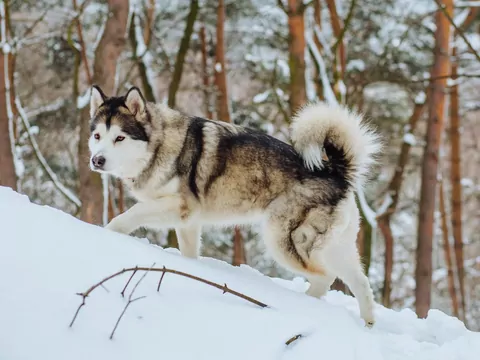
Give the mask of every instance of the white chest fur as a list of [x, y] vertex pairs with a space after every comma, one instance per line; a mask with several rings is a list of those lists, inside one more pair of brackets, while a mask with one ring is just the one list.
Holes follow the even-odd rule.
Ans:
[[135, 186], [131, 186], [128, 184], [130, 188], [132, 193], [137, 200], [141, 202], [149, 201], [172, 195], [178, 193], [180, 185], [179, 177], [174, 177], [166, 183], [160, 184], [152, 178], [146, 183], [141, 187]]

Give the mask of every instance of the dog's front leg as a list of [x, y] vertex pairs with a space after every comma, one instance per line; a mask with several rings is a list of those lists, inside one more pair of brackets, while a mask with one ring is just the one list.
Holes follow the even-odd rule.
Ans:
[[168, 196], [152, 201], [141, 203], [137, 203], [125, 212], [112, 219], [110, 223], [105, 227], [108, 229], [120, 233], [129, 234], [140, 227], [148, 227], [158, 229], [163, 229], [167, 228], [180, 227], [184, 222], [181, 217], [181, 207], [182, 201], [180, 197], [176, 196]]

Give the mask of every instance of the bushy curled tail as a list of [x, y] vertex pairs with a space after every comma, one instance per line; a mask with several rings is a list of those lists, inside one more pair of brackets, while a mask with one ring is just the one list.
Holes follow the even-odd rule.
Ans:
[[306, 105], [294, 116], [291, 127], [291, 134], [293, 147], [302, 157], [307, 168], [311, 170], [322, 169], [330, 162], [332, 169], [338, 169], [337, 173], [341, 173], [352, 187], [362, 181], [375, 161], [375, 155], [381, 150], [381, 144], [379, 136], [364, 120], [360, 115], [353, 112], [342, 106], [320, 102]]

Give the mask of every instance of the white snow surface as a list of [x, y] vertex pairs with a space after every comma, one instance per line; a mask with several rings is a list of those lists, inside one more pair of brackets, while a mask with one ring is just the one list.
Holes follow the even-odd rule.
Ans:
[[[0, 291], [0, 359], [10, 360], [43, 359], [55, 360], [134, 359], [204, 360], [221, 359], [326, 359], [359, 360], [402, 359], [469, 360], [477, 359], [480, 352], [480, 334], [468, 331], [460, 321], [437, 310], [431, 310], [427, 319], [418, 319], [412, 310], [393, 311], [378, 305], [376, 309], [377, 323], [373, 329], [366, 328], [359, 317], [356, 300], [333, 290], [320, 300], [303, 294], [309, 285], [299, 277], [292, 281], [270, 278], [247, 266], [233, 267], [224, 262], [209, 258], [189, 259], [183, 257], [176, 251], [168, 251], [136, 238], [117, 234], [93, 225], [87, 224], [59, 210], [31, 203], [27, 197], [0, 186], [0, 218], [2, 222], [2, 235], [0, 239], [0, 272], [2, 276]], [[131, 274], [125, 274], [92, 291], [72, 328], [68, 326], [81, 300], [76, 293], [84, 291], [105, 277], [123, 268], [138, 266], [150, 267], [153, 263], [160, 268], [164, 266], [189, 273], [221, 284], [268, 304], [269, 308], [262, 308], [203, 284], [167, 273], [158, 294], [156, 288], [160, 273], [149, 272], [138, 287], [133, 297], [147, 296], [131, 304], [121, 321], [112, 341], [108, 338], [127, 301], [128, 296], [141, 275], [134, 276], [124, 298], [119, 294]], [[285, 342], [297, 333], [304, 336], [287, 346]]]

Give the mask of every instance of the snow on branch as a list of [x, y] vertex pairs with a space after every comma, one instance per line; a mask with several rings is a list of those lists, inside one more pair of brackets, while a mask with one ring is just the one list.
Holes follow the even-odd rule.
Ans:
[[152, 68], [154, 60], [152, 55], [148, 48], [147, 44], [145, 42], [142, 29], [139, 17], [137, 12], [133, 18], [134, 23], [135, 35], [137, 46], [136, 52], [138, 57], [142, 59], [145, 66], [147, 78], [149, 83], [152, 88], [154, 95], [159, 94], [159, 91], [156, 85], [155, 77], [155, 73]]
[[[339, 105], [339, 104], [331, 86], [326, 70], [325, 63], [322, 56], [318, 50], [312, 38], [311, 34], [307, 33], [306, 38], [307, 45], [311, 51], [319, 67], [320, 73], [319, 75], [321, 79], [323, 87], [324, 96], [327, 102], [331, 105]], [[362, 186], [358, 185], [356, 190], [358, 195], [360, 205], [363, 213], [370, 226], [374, 229], [377, 227], [377, 214], [368, 204], [366, 200]]]
[[377, 213], [368, 205], [363, 189], [361, 185], [357, 186], [357, 192], [359, 203], [361, 207], [364, 216], [367, 221], [372, 228], [373, 229], [377, 228]]
[[314, 27], [313, 27], [315, 35], [319, 41], [322, 46], [326, 56], [329, 58], [333, 59], [335, 57], [334, 56], [330, 47], [323, 33], [318, 25], [314, 25]]
[[20, 117], [27, 133], [35, 154], [38, 160], [48, 176], [57, 188], [67, 199], [73, 203], [78, 207], [80, 207], [81, 203], [79, 199], [75, 196], [73, 192], [64, 186], [59, 180], [57, 176], [48, 164], [46, 160], [43, 156], [40, 150], [35, 138], [32, 133], [30, 124], [26, 113], [17, 97], [15, 101]]
[[319, 66], [320, 74], [319, 74], [322, 84], [324, 96], [328, 103], [332, 105], [338, 104], [337, 100], [333, 91], [330, 84], [327, 73], [325, 63], [322, 56], [318, 50], [310, 34], [306, 34], [306, 38], [307, 44], [313, 55], [315, 60]]
[[1, 36], [0, 41], [1, 48], [0, 49], [4, 55], [4, 80], [6, 109], [8, 122], [8, 129], [10, 141], [10, 146], [14, 162], [14, 169], [17, 176], [17, 185], [19, 184], [18, 179], [23, 174], [24, 168], [23, 164], [18, 157], [15, 147], [14, 120], [14, 116], [12, 108], [10, 89], [11, 91], [9, 64], [9, 56], [6, 55], [13, 50], [8, 42], [6, 29], [7, 29], [5, 9], [5, 5], [3, 1], [0, 4], [0, 32]]
[[26, 116], [29, 119], [37, 117], [42, 114], [47, 113], [58, 111], [60, 109], [65, 105], [67, 101], [65, 99], [61, 98], [49, 104], [30, 111], [25, 110]]

